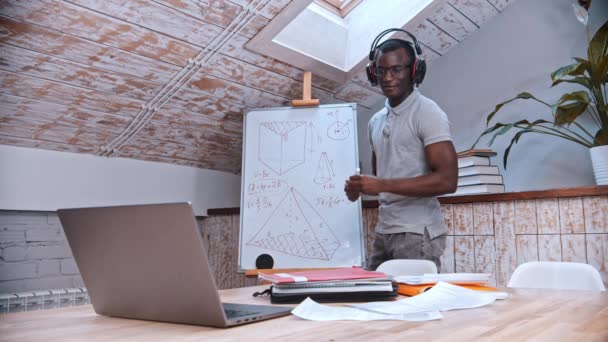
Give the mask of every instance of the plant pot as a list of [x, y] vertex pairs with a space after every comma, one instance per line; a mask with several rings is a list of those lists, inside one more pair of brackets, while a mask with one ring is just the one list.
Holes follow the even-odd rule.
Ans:
[[592, 164], [594, 172], [595, 180], [597, 185], [608, 185], [608, 144], [603, 146], [598, 146], [590, 148], [590, 152]]

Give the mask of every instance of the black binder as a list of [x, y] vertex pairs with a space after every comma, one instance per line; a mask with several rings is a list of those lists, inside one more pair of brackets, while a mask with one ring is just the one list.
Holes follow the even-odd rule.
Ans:
[[315, 301], [324, 303], [339, 302], [362, 302], [392, 300], [398, 296], [397, 291], [397, 286], [392, 284], [388, 281], [381, 282], [375, 281], [342, 281], [340, 282], [312, 282], [299, 284], [279, 285], [271, 286], [270, 291], [271, 303], [276, 304], [290, 304], [299, 303], [309, 297]]

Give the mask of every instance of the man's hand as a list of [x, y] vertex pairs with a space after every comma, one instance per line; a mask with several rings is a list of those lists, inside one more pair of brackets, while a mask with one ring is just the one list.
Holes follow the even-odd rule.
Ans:
[[348, 184], [351, 182], [348, 180], [345, 181], [344, 190], [346, 195], [348, 199], [352, 202], [356, 201], [360, 196], [360, 191], [357, 190], [352, 187], [352, 185]]
[[378, 195], [382, 190], [382, 181], [378, 178], [374, 176], [368, 175], [353, 175], [346, 182], [345, 187], [345, 191], [347, 194], [352, 193], [356, 193], [357, 195], [356, 199], [360, 194], [373, 195]]

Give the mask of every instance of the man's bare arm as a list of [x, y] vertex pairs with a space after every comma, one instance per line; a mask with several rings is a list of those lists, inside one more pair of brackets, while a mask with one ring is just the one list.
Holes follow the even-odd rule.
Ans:
[[352, 191], [358, 191], [364, 194], [371, 195], [376, 195], [381, 192], [388, 192], [407, 196], [428, 197], [455, 192], [457, 185], [458, 172], [457, 165], [457, 156], [453, 145], [451, 141], [445, 141], [432, 144], [425, 147], [425, 155], [431, 171], [429, 174], [412, 178], [384, 179], [378, 178], [374, 176], [351, 176], [347, 184], [347, 188]]

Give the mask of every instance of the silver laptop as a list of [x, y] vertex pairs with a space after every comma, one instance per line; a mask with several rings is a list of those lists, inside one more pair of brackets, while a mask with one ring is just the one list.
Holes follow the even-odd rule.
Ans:
[[190, 203], [145, 205], [68, 209], [57, 210], [74, 257], [88, 292], [95, 311], [99, 314], [118, 317], [220, 327], [234, 326], [287, 315], [292, 308], [275, 306], [221, 303], [202, 240]]

